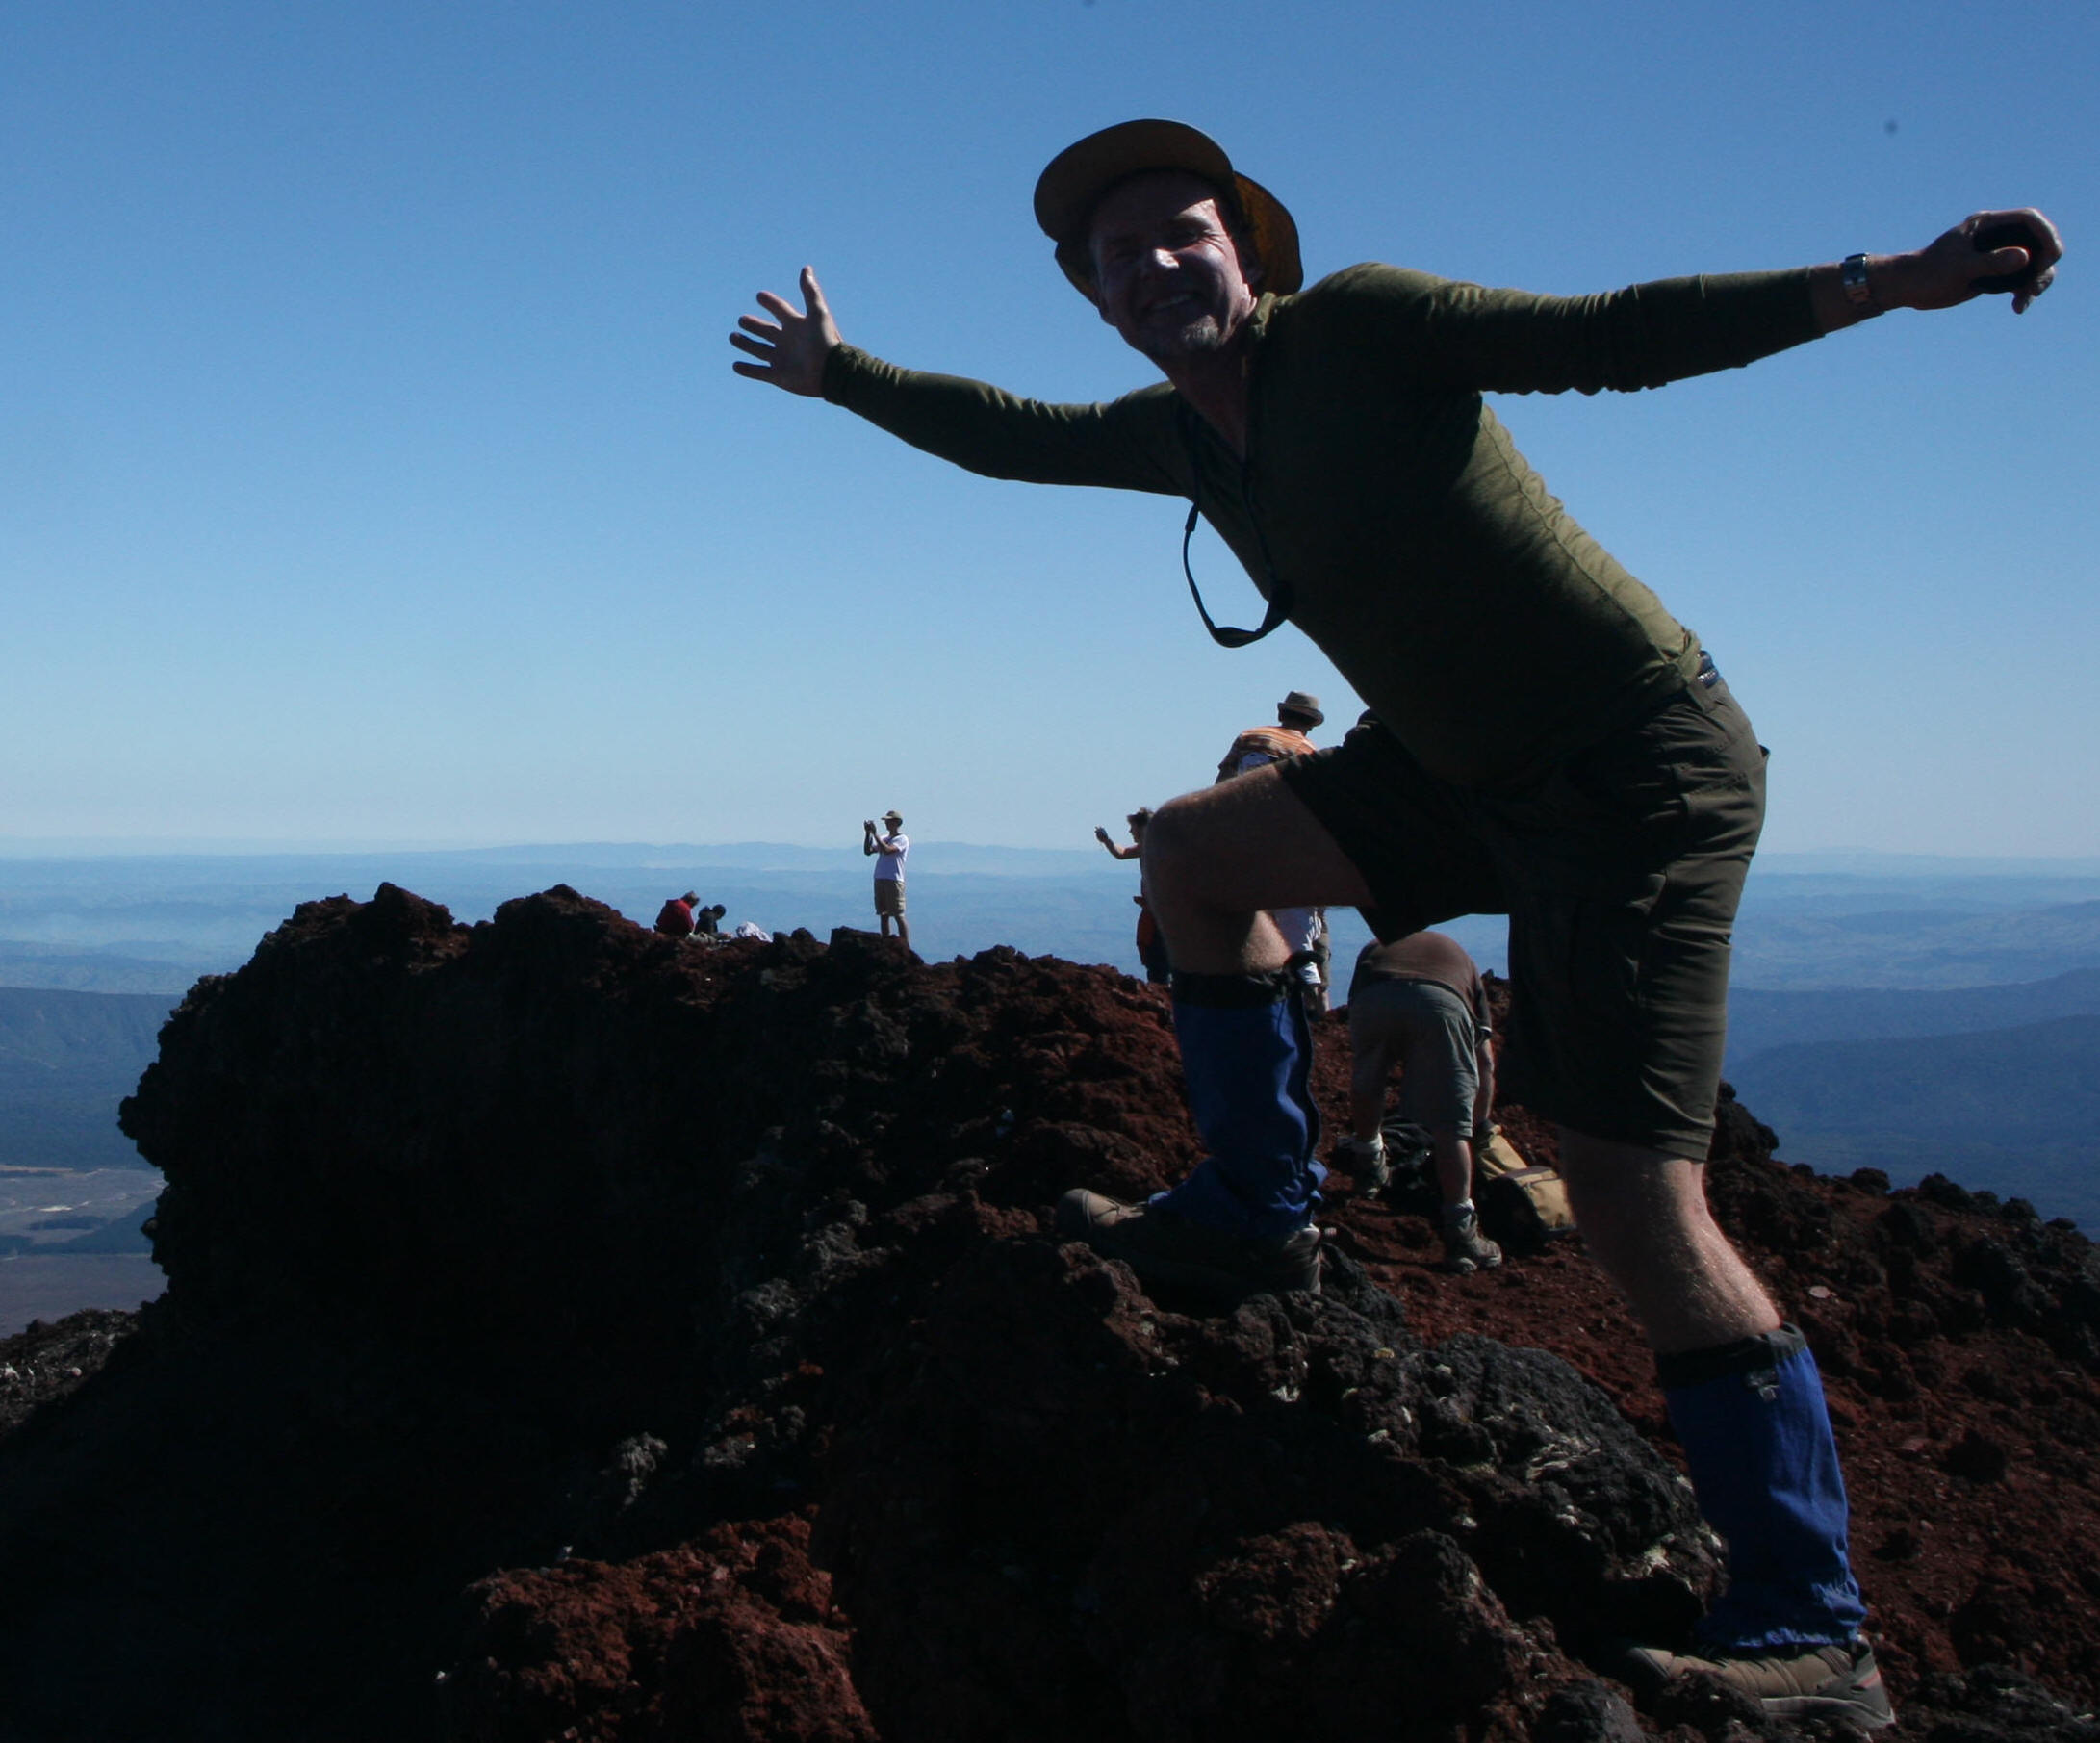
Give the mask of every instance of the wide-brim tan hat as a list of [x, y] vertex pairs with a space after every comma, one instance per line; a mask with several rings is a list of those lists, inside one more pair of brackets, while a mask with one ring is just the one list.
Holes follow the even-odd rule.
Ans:
[[1236, 204], [1261, 268], [1260, 290], [1285, 295], [1302, 288], [1303, 274], [1296, 225], [1282, 203], [1258, 183], [1235, 170], [1223, 149], [1197, 128], [1166, 119], [1140, 119], [1118, 124], [1084, 138], [1056, 156], [1040, 175], [1034, 195], [1035, 217], [1056, 246], [1056, 259], [1069, 280], [1091, 301], [1095, 296], [1088, 231], [1092, 215], [1104, 194], [1117, 182], [1145, 171], [1178, 169], [1203, 177]]

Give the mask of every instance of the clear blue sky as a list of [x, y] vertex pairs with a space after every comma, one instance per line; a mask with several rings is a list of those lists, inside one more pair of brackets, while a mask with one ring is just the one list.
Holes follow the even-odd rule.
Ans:
[[[2071, 249], [2060, 286], [2017, 320], [2002, 297], [1942, 316], [1900, 315], [1730, 375], [1629, 397], [1503, 402], [1517, 439], [1579, 519], [1707, 640], [1775, 752], [1771, 847], [2021, 854], [2100, 853], [2100, 618], [2093, 550], [2100, 425], [2100, 7], [1926, 4], [1214, 4], [1194, 11], [1129, 0], [771, 5], [72, 4], [0, 11], [0, 376], [1, 840], [373, 842], [852, 840], [860, 818], [896, 804], [921, 838], [1083, 846], [1092, 825], [1206, 780], [1225, 738], [1295, 686], [1354, 705], [1296, 633], [1232, 654], [1202, 637], [1177, 574], [1180, 509], [1167, 500], [987, 483], [951, 471], [842, 414], [733, 377], [725, 335], [755, 292], [816, 263], [849, 339], [903, 363], [974, 373], [1046, 398], [1111, 397], [1147, 376], [1055, 271], [1027, 202], [1041, 163], [1082, 132], [1141, 113], [1201, 124], [1295, 210], [1314, 275], [1367, 257], [1551, 292], [1914, 246], [1980, 205], [2037, 203], [2059, 219]], [[1252, 594], [1215, 540], [1198, 551], [1220, 615], [1247, 621]]]

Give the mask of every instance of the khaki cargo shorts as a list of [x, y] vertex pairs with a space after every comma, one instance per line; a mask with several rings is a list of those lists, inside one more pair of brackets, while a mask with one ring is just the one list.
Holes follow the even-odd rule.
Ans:
[[905, 892], [903, 879], [878, 879], [874, 880], [874, 905], [877, 917], [901, 917], [905, 912]]
[[1475, 1022], [1464, 1000], [1440, 982], [1379, 980], [1352, 986], [1347, 1011], [1353, 1054], [1352, 1087], [1359, 1097], [1382, 1096], [1395, 1064], [1402, 1066], [1398, 1113], [1433, 1135], [1472, 1134], [1478, 1087]]
[[1492, 794], [1437, 780], [1380, 726], [1357, 727], [1341, 745], [1279, 764], [1280, 777], [1325, 827], [1375, 894], [1365, 919], [1386, 940], [1469, 913], [1508, 913], [1513, 995], [1499, 1086], [1508, 1098], [1580, 1133], [1702, 1161], [1709, 1149], [1724, 1046], [1730, 931], [1764, 813], [1765, 757], [1745, 716], [1716, 676], [1513, 792]]

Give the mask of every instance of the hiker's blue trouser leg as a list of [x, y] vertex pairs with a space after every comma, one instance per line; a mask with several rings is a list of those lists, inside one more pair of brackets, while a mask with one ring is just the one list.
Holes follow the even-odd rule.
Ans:
[[1752, 1652], [1852, 1641], [1866, 1612], [1849, 1562], [1847, 1500], [1818, 1370], [1798, 1327], [1788, 1326], [1718, 1347], [1657, 1358], [1658, 1377], [1703, 1514], [1729, 1545], [1729, 1584], [1699, 1630], [1707, 1645]]
[[1174, 1019], [1193, 1118], [1207, 1148], [1206, 1159], [1179, 1185], [1151, 1201], [1190, 1220], [1256, 1238], [1285, 1237], [1308, 1223], [1323, 1168], [1313, 1159], [1319, 1133], [1319, 1116], [1309, 1087], [1311, 1037], [1302, 1002], [1288, 975], [1198, 975], [1176, 972], [1172, 978]]

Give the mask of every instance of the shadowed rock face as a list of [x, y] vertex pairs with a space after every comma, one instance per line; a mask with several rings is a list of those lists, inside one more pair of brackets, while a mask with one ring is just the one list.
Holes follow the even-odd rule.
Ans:
[[[170, 1022], [123, 1124], [168, 1178], [155, 1237], [170, 1291], [99, 1370], [0, 1445], [0, 1738], [946, 1739], [1611, 1738], [1656, 1734], [1574, 1656], [1620, 1633], [1670, 1639], [1695, 1615], [1717, 1572], [1622, 1314], [1567, 1243], [1464, 1281], [1435, 1276], [1426, 1221], [1336, 1187], [1328, 1292], [1209, 1316], [1048, 1235], [1048, 1206], [1067, 1185], [1136, 1196], [1176, 1179], [1196, 1155], [1163, 1003], [1116, 973], [1000, 952], [935, 967], [864, 934], [711, 945], [664, 939], [563, 888], [509, 904], [477, 928], [388, 885], [371, 901], [306, 904], [237, 975], [202, 981]], [[1991, 1347], [1999, 1390], [2022, 1405], [2037, 1360], [2066, 1412], [2093, 1404], [2089, 1247], [2029, 1218], [1805, 1177], [1770, 1163], [1771, 1136], [1729, 1105], [1713, 1196], [1762, 1269], [1847, 1279], [1802, 1302], [1848, 1429], [1873, 1440], [1850, 1375], [1935, 1403], [1952, 1339]], [[1893, 1652], [1914, 1714], [2070, 1739], [2070, 1713], [2014, 1669], [1980, 1680], [1962, 1666], [2012, 1659], [2079, 1690], [2087, 1674], [2035, 1586], [2039, 1559], [1970, 1574]], [[2034, 1459], [1976, 1384], [1920, 1433], [1963, 1493], [2017, 1491]], [[1718, 1739], [1746, 1715], [1696, 1689], [1648, 1724]], [[2059, 1516], [2059, 1536], [2090, 1528], [2090, 1468]], [[1321, 1092], [1339, 1111], [1342, 1051], [1322, 1030]]]

